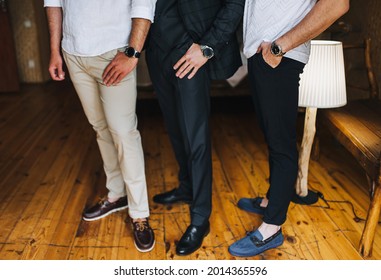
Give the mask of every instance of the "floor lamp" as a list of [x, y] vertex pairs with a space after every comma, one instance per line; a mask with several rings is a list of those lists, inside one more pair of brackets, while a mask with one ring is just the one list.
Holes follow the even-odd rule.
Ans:
[[303, 137], [299, 157], [299, 170], [296, 185], [296, 194], [302, 198], [309, 195], [308, 186], [308, 171], [311, 149], [316, 130], [316, 116], [318, 108], [332, 108], [344, 106], [347, 103], [343, 51], [342, 43], [337, 41], [311, 40], [311, 52], [309, 61], [305, 68], [300, 80], [299, 95], [299, 107], [306, 107]]

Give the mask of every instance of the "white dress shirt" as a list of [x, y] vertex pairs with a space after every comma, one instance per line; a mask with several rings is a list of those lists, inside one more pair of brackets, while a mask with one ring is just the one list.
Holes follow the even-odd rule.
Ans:
[[63, 31], [62, 48], [69, 54], [80, 56], [96, 56], [107, 52], [111, 50], [127, 46], [131, 30], [132, 18], [142, 18], [147, 19], [153, 22], [156, 0], [44, 0], [44, 7], [61, 7], [63, 11], [63, 20], [62, 27]]

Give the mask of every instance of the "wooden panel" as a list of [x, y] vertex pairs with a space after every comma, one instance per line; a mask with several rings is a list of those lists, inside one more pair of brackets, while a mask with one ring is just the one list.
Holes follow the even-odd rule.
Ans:
[[21, 83], [22, 82], [30, 83], [43, 82], [50, 80], [48, 69], [48, 64], [50, 55], [49, 46], [49, 40], [48, 27], [42, 0], [31, 0], [27, 1], [23, 0], [13, 0], [8, 2], [12, 25], [14, 33], [14, 37], [18, 70]]
[[10, 23], [9, 14], [6, 0], [2, 0], [0, 3], [0, 61], [0, 92], [4, 92], [19, 91], [19, 84], [17, 66], [15, 50], [12, 31]]

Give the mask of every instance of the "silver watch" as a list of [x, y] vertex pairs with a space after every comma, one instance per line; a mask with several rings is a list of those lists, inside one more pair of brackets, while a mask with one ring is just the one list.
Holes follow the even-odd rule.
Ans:
[[211, 59], [214, 55], [214, 50], [210, 47], [206, 45], [200, 45], [200, 47], [204, 57], [208, 58], [206, 59]]

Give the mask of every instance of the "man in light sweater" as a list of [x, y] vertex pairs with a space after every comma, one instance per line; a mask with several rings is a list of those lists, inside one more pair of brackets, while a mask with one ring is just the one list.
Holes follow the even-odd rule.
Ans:
[[298, 169], [298, 156], [296, 138], [296, 125], [298, 102], [299, 77], [308, 61], [310, 49], [310, 40], [320, 34], [349, 9], [349, 0], [297, 0], [283, 1], [251, 0], [246, 2], [244, 16], [244, 53], [248, 59], [248, 66], [250, 86], [258, 119], [268, 145], [270, 174], [270, 184], [266, 197], [244, 198], [239, 200], [238, 205], [241, 209], [258, 214], [263, 215], [263, 221], [259, 228], [232, 244], [229, 248], [229, 252], [235, 256], [246, 257], [255, 256], [269, 249], [279, 247], [283, 242], [284, 238], [280, 227], [286, 220], [287, 212], [291, 199], [295, 192], [295, 185]]
[[142, 252], [152, 251], [155, 243], [154, 233], [148, 222], [149, 210], [143, 155], [140, 134], [137, 128], [137, 118], [135, 113], [136, 97], [136, 66], [147, 34], [154, 16], [156, 0], [116, 0], [112, 1], [94, 0], [90, 1], [82, 0], [44, 0], [49, 24], [51, 53], [49, 71], [53, 80], [61, 81], [65, 78], [61, 49], [73, 83], [89, 122], [95, 131], [104, 166], [108, 196], [95, 205], [85, 210], [82, 218], [87, 221], [93, 221], [104, 217], [114, 212], [129, 208], [129, 215], [131, 219], [136, 249]]

